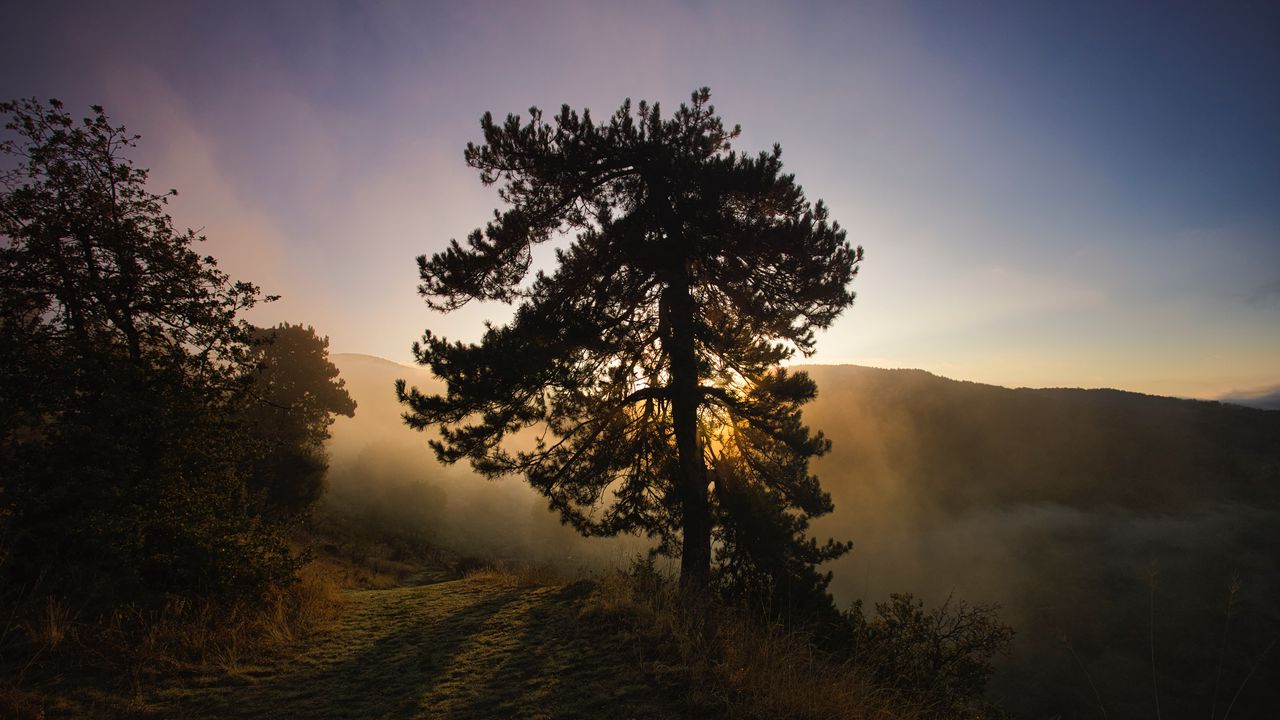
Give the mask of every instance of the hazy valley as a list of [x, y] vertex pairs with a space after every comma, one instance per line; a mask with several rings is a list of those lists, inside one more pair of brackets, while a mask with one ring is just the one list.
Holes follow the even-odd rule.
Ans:
[[[836, 512], [815, 521], [814, 536], [854, 540], [854, 552], [832, 564], [834, 596], [842, 607], [859, 597], [871, 603], [895, 592], [912, 592], [935, 604], [953, 598], [998, 605], [1018, 634], [990, 692], [1011, 709], [1037, 718], [1061, 707], [1089, 713], [1096, 706], [1091, 681], [1111, 714], [1142, 715], [1151, 709], [1151, 639], [1165, 706], [1209, 709], [1217, 681], [1220, 709], [1253, 671], [1235, 710], [1275, 706], [1280, 659], [1274, 653], [1257, 662], [1280, 631], [1280, 615], [1273, 600], [1280, 591], [1280, 413], [1220, 403], [1163, 398], [1106, 390], [1017, 390], [950, 380], [919, 371], [842, 366], [808, 366], [819, 387], [818, 399], [805, 409], [805, 421], [831, 438], [834, 449], [811, 466], [835, 501]], [[455, 552], [554, 564], [570, 574], [617, 566], [648, 546], [641, 538], [584, 539], [563, 525], [519, 478], [486, 482], [464, 466], [441, 467], [420, 435], [403, 426], [392, 387], [398, 377], [431, 391], [438, 388], [425, 371], [369, 356], [333, 356], [360, 408], [355, 418], [339, 418], [333, 429], [329, 503], [351, 503], [392, 526], [400, 522]], [[1224, 609], [1233, 577], [1240, 579], [1220, 671], [1216, 651], [1223, 642]]]

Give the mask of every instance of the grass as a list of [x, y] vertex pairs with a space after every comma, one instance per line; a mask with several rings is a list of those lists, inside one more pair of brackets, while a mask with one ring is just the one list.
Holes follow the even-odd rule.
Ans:
[[[388, 588], [336, 590], [332, 579], [356, 577], [334, 571], [340, 560], [310, 565], [308, 580], [289, 595], [272, 600], [266, 611], [229, 617], [206, 608], [172, 608], [164, 618], [151, 622], [124, 662], [131, 670], [126, 684], [84, 682], [75, 687], [32, 683], [0, 693], [0, 717], [260, 718], [271, 717], [482, 720], [489, 718], [608, 718], [646, 720], [685, 718], [910, 718], [938, 716], [927, 708], [904, 707], [899, 695], [877, 687], [856, 666], [833, 663], [804, 636], [722, 606], [683, 597], [669, 580], [643, 568], [570, 582], [544, 567], [454, 563], [469, 571], [460, 579]], [[50, 606], [41, 631], [49, 647], [79, 642], [63, 607]], [[419, 572], [410, 578], [435, 579]]]
[[305, 639], [314, 630], [340, 614], [342, 601], [331, 576], [320, 567], [307, 567], [293, 586], [274, 589], [255, 602], [224, 605], [173, 600], [155, 611], [122, 606], [104, 615], [78, 609], [65, 598], [45, 597], [38, 608], [22, 610], [15, 602], [12, 621], [5, 628], [5, 651], [0, 661], [0, 717], [31, 718], [148, 716], [147, 692], [157, 678], [180, 677], [196, 672], [235, 673], [247, 658], [280, 651]]
[[634, 666], [635, 653], [626, 637], [598, 624], [580, 622], [581, 610], [592, 589], [588, 583], [540, 585], [531, 578], [490, 571], [453, 581], [415, 587], [347, 592], [344, 615], [294, 654], [274, 656], [229, 672], [180, 679], [152, 693], [153, 709], [167, 717], [452, 718], [687, 718], [683, 688], [657, 686]]
[[896, 693], [877, 688], [855, 666], [833, 662], [813, 646], [809, 638], [734, 609], [682, 597], [670, 581], [657, 575], [636, 571], [609, 575], [598, 581], [583, 611], [584, 620], [614, 624], [627, 629], [650, 657], [650, 663], [686, 679], [692, 689], [691, 703], [705, 714], [734, 718], [793, 718], [797, 720], [931, 717], [927, 708], [914, 708], [903, 703]]

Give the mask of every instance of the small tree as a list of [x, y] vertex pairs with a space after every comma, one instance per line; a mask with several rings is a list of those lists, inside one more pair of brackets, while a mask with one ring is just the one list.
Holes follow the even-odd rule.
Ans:
[[301, 515], [320, 498], [328, 465], [324, 444], [330, 437], [329, 429], [337, 415], [353, 417], [357, 406], [328, 356], [329, 339], [317, 335], [313, 327], [283, 323], [273, 328], [254, 331], [255, 346], [251, 358], [257, 367], [245, 414], [250, 423], [250, 430], [262, 448], [250, 472], [250, 488], [262, 495], [268, 512], [285, 517]]
[[255, 586], [290, 569], [286, 548], [269, 526], [259, 523], [239, 472], [246, 441], [236, 417], [249, 381], [250, 327], [237, 316], [263, 299], [255, 285], [232, 281], [193, 246], [203, 238], [176, 230], [163, 208], [169, 197], [146, 190], [147, 171], [134, 167], [126, 155], [138, 137], [111, 123], [101, 107], [77, 123], [57, 101], [0, 102], [7, 132], [0, 146], [0, 417], [0, 539], [12, 546], [5, 572], [11, 582], [74, 586], [79, 593], [154, 597], [165, 591], [217, 592]]
[[[807, 516], [831, 510], [830, 500], [802, 468], [828, 444], [799, 424], [798, 413], [775, 414], [813, 398], [815, 388], [807, 376], [775, 367], [798, 352], [812, 353], [816, 330], [827, 327], [854, 298], [847, 288], [861, 258], [820, 202], [811, 205], [792, 176], [782, 173], [779, 148], [750, 157], [730, 150], [739, 128], [726, 129], [702, 89], [667, 120], [656, 105], [626, 103], [603, 125], [564, 106], [550, 125], [534, 107], [527, 123], [514, 114], [499, 124], [487, 112], [482, 119], [484, 144], [466, 146], [465, 159], [510, 207], [481, 229], [430, 258], [420, 256], [421, 293], [432, 308], [448, 312], [472, 300], [520, 301], [511, 324], [488, 327], [480, 344], [451, 343], [429, 332], [413, 347], [417, 360], [447, 382], [446, 395], [428, 396], [398, 385], [410, 427], [439, 427], [440, 437], [430, 443], [444, 463], [467, 458], [488, 477], [521, 472], [564, 518], [585, 534], [647, 533], [661, 540], [661, 550], [681, 555], [681, 584], [700, 588], [709, 582], [713, 525], [717, 517], [707, 468], [726, 439], [748, 450], [734, 472], [738, 483], [767, 488], [770, 501]], [[532, 248], [564, 233], [577, 233], [572, 242], [555, 252], [556, 268], [524, 282], [532, 263]], [[541, 426], [531, 449], [515, 450], [503, 441], [522, 428]]]

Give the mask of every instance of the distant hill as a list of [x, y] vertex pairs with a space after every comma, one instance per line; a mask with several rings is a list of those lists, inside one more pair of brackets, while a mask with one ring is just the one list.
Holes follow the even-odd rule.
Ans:
[[[832, 439], [833, 450], [812, 465], [836, 504], [835, 513], [815, 523], [815, 534], [855, 540], [854, 552], [832, 564], [836, 597], [877, 599], [892, 591], [913, 591], [939, 603], [951, 597], [998, 604], [1018, 632], [1014, 655], [1001, 669], [994, 689], [1020, 717], [1090, 717], [1096, 708], [1088, 682], [1063, 641], [1083, 660], [1112, 717], [1152, 716], [1150, 685], [1151, 634], [1157, 643], [1162, 697], [1167, 707], [1207, 707], [1212, 699], [1216, 648], [1222, 646], [1225, 599], [1234, 576], [1240, 580], [1220, 686], [1233, 694], [1272, 639], [1280, 635], [1280, 547], [1280, 413], [1216, 402], [1175, 399], [1112, 390], [1015, 389], [951, 380], [917, 370], [888, 370], [852, 366], [808, 366], [820, 395], [805, 411], [805, 421]], [[1262, 716], [1280, 706], [1280, 658], [1273, 653], [1257, 669], [1234, 712]]]
[[1280, 414], [1216, 402], [1159, 397], [1115, 390], [1017, 389], [950, 380], [917, 370], [892, 370], [847, 366], [804, 366], [819, 385], [819, 397], [805, 412], [806, 421], [832, 438], [837, 462], [822, 463], [823, 479], [858, 481], [856, 474], [890, 470], [898, 481], [930, 494], [931, 501], [949, 507], [1050, 501], [1081, 509], [1111, 507], [1150, 512], [1182, 512], [1221, 502], [1276, 505], [1280, 500]]
[[[1014, 389], [949, 379], [918, 370], [892, 370], [849, 365], [798, 366], [818, 382], [819, 397], [805, 409], [805, 421], [834, 441], [833, 453], [815, 466], [828, 489], [857, 503], [869, 478], [880, 486], [886, 477], [915, 491], [928, 491], [931, 503], [950, 508], [1048, 501], [1082, 509], [1112, 507], [1152, 512], [1178, 512], [1223, 502], [1280, 506], [1280, 413], [1229, 403], [1168, 398], [1114, 390]], [[332, 357], [359, 406], [355, 419], [337, 418], [331, 450], [339, 463], [350, 459], [369, 441], [408, 443], [425, 449], [425, 436], [405, 428], [393, 389], [396, 378], [433, 393], [444, 389], [427, 369], [362, 354], [336, 354]], [[1279, 393], [1253, 399], [1259, 405], [1280, 401]]]
[[1264, 391], [1249, 393], [1232, 393], [1221, 397], [1222, 402], [1229, 403], [1267, 410], [1280, 410], [1280, 387]]
[[[1280, 413], [1233, 404], [1150, 396], [1114, 390], [1012, 389], [943, 378], [923, 371], [816, 365], [803, 367], [818, 382], [819, 397], [805, 409], [805, 422], [833, 440], [833, 450], [811, 466], [835, 501], [836, 511], [814, 523], [814, 535], [854, 540], [854, 552], [833, 564], [833, 592], [841, 604], [907, 590], [938, 604], [949, 597], [1003, 605], [1002, 616], [1019, 630], [1014, 653], [999, 672], [994, 692], [1023, 716], [1086, 717], [1096, 708], [1089, 685], [1062, 639], [1070, 640], [1114, 718], [1151, 715], [1150, 634], [1158, 640], [1162, 699], [1170, 706], [1209, 706], [1222, 637], [1224, 601], [1234, 574], [1241, 578], [1220, 685], [1234, 693], [1271, 638], [1280, 633]], [[421, 435], [405, 428], [391, 388], [399, 376], [427, 391], [442, 389], [426, 370], [360, 354], [333, 356], [359, 405], [355, 419], [340, 418], [333, 428], [334, 484], [351, 503], [374, 498], [400, 513], [412, 509], [407, 497], [435, 499], [418, 517], [437, 525], [443, 541], [480, 550], [581, 562], [617, 561], [641, 545], [579, 539], [545, 510], [545, 503], [517, 478], [496, 484], [471, 477], [468, 468], [437, 466]], [[1233, 713], [1245, 718], [1280, 706], [1280, 652], [1273, 652], [1254, 674]], [[377, 489], [409, 475], [436, 493], [410, 495]]]
[[402, 364], [372, 355], [349, 353], [333, 354], [330, 359], [339, 369], [348, 391], [358, 404], [355, 418], [338, 417], [333, 425], [330, 449], [335, 465], [353, 461], [366, 444], [377, 441], [392, 441], [426, 449], [422, 436], [406, 427], [399, 419], [403, 411], [394, 394], [395, 381], [402, 378], [424, 389], [439, 389], [440, 385], [426, 368]]

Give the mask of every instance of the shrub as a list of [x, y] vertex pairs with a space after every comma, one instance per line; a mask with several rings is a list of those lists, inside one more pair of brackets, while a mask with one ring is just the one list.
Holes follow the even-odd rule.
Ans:
[[936, 609], [926, 611], [923, 601], [908, 594], [893, 594], [887, 602], [876, 604], [874, 615], [868, 618], [864, 613], [862, 601], [858, 601], [846, 615], [851, 634], [847, 648], [853, 662], [874, 677], [878, 684], [944, 713], [959, 714], [977, 712], [991, 715], [995, 710], [981, 698], [993, 670], [992, 658], [1008, 650], [1014, 631], [998, 619], [995, 607], [970, 605], [950, 598]]

